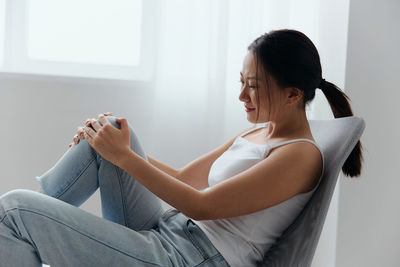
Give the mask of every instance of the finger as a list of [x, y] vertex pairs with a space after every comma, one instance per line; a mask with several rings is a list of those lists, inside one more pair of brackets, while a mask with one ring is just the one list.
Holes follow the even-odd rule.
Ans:
[[88, 138], [92, 139], [96, 136], [96, 132], [91, 128], [90, 127], [86, 127], [84, 128], [85, 138], [90, 137]]
[[77, 131], [78, 136], [82, 138], [84, 138], [84, 132], [83, 128], [85, 127], [79, 127]]
[[78, 135], [75, 135], [73, 138], [73, 142], [76, 143], [77, 143], [79, 139]]
[[89, 118], [91, 119], [87, 119], [86, 122], [86, 127], [88, 127], [94, 130], [92, 123], [96, 120], [93, 118]]
[[92, 127], [92, 122], [93, 118], [89, 118], [91, 119], [87, 119], [85, 123], [86, 127]]
[[75, 144], [78, 144], [80, 140], [79, 136], [77, 135], [73, 137], [75, 138], [73, 140]]
[[95, 131], [98, 132], [102, 127], [102, 126], [97, 120], [93, 119], [91, 123], [92, 126]]
[[117, 118], [116, 120], [121, 126], [121, 130], [126, 130], [128, 128], [128, 124], [126, 118]]
[[93, 140], [89, 134], [85, 131], [84, 134], [85, 138], [90, 145], [92, 145], [92, 140]]
[[109, 119], [106, 119], [104, 115], [100, 115], [99, 118], [100, 123], [104, 126], [103, 127], [108, 124], [109, 124], [111, 123], [107, 120]]

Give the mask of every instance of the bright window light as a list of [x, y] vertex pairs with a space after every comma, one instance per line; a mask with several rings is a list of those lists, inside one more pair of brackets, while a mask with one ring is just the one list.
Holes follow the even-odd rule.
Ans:
[[4, 28], [5, 22], [5, 0], [0, 0], [0, 65], [1, 67], [4, 63], [4, 42], [5, 26]]
[[56, 61], [78, 63], [137, 66], [140, 62], [142, 11], [142, 0], [29, 0], [28, 13], [28, 57], [35, 60]]

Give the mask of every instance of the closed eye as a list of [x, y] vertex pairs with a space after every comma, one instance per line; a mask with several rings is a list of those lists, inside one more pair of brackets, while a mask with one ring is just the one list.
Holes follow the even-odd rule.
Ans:
[[[249, 88], [258, 88], [258, 85], [249, 85]], [[242, 85], [243, 87], [244, 81], [240, 80], [239, 80], [239, 83], [243, 84]]]

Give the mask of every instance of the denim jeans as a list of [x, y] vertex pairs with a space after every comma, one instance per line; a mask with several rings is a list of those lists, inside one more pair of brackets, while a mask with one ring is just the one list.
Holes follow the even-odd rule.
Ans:
[[[44, 262], [52, 267], [85, 266], [228, 266], [226, 261], [196, 224], [182, 213], [175, 209], [163, 211], [160, 199], [148, 190], [122, 169], [105, 160], [89, 145], [85, 139], [81, 139], [79, 144], [73, 144], [51, 169], [36, 178], [44, 194], [24, 189], [15, 189], [0, 196], [0, 266], [41, 266]], [[98, 188], [100, 188], [102, 214], [103, 219], [79, 208]], [[147, 161], [146, 156], [130, 124], [131, 149]], [[121, 128], [115, 121], [115, 116], [107, 119], [116, 127]]]

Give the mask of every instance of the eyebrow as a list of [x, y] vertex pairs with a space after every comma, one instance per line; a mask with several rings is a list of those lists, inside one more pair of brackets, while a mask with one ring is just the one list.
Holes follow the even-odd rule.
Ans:
[[[252, 77], [248, 77], [248, 79], [254, 79], [259, 80], [261, 79], [256, 79], [256, 77], [254, 76], [250, 76]], [[242, 72], [240, 72], [240, 75], [243, 76]]]

